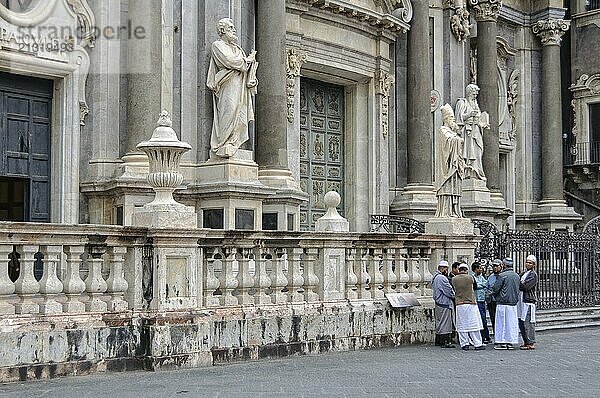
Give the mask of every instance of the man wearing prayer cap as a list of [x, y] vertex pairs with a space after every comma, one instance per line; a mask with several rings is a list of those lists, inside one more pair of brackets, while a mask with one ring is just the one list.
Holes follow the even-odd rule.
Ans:
[[486, 285], [486, 302], [488, 309], [493, 329], [495, 333], [495, 318], [497, 302], [492, 292], [492, 289], [499, 274], [502, 270], [503, 266], [502, 260], [498, 259], [492, 260], [492, 273], [488, 278]]
[[452, 326], [452, 308], [454, 296], [454, 291], [447, 277], [449, 265], [447, 261], [442, 260], [438, 265], [438, 269], [434, 274], [432, 279], [433, 295], [435, 306], [434, 310], [436, 326], [436, 340], [442, 348], [455, 348], [451, 342]]
[[535, 348], [535, 318], [537, 297], [536, 294], [536, 287], [538, 283], [538, 276], [534, 269], [537, 264], [537, 259], [534, 255], [530, 255], [526, 258], [525, 265], [526, 270], [520, 275], [520, 288], [518, 308], [519, 326], [523, 340], [523, 344], [519, 349], [526, 350], [531, 350]]
[[513, 268], [513, 261], [510, 257], [503, 260], [503, 269], [498, 276], [492, 290], [497, 303], [495, 324], [495, 345], [494, 349], [502, 350], [509, 349], [514, 349], [513, 344], [518, 344], [519, 338], [517, 307], [519, 296], [519, 290], [520, 278]]

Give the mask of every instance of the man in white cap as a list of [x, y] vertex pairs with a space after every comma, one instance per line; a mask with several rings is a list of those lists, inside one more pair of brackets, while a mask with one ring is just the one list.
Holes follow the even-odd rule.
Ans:
[[436, 340], [442, 348], [455, 348], [451, 341], [452, 327], [452, 308], [454, 295], [454, 291], [447, 277], [449, 265], [447, 261], [441, 261], [438, 265], [438, 269], [434, 274], [432, 279], [433, 295], [435, 306], [434, 310], [436, 326]]
[[482, 342], [480, 331], [483, 327], [481, 318], [475, 297], [474, 290], [475, 279], [468, 272], [469, 268], [467, 264], [461, 263], [458, 267], [458, 274], [452, 280], [452, 284], [455, 290], [456, 316], [456, 329], [458, 333], [461, 349], [465, 350], [469, 350], [470, 345], [474, 346], [476, 350], [485, 350], [485, 346]]
[[519, 301], [518, 305], [519, 327], [524, 344], [519, 347], [523, 350], [533, 350], [535, 347], [535, 318], [537, 297], [536, 296], [536, 287], [538, 283], [538, 276], [534, 269], [537, 264], [537, 258], [533, 255], [529, 255], [526, 259], [525, 264], [526, 270], [520, 276], [520, 286]]
[[513, 261], [510, 257], [503, 260], [503, 269], [498, 276], [492, 290], [497, 303], [494, 335], [495, 345], [494, 349], [499, 350], [514, 349], [513, 344], [518, 344], [519, 338], [517, 308], [519, 293], [520, 276], [513, 270]]

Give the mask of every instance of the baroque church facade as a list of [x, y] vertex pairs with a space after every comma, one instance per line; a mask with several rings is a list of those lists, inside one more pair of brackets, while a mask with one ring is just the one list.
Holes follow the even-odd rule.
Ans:
[[[445, 0], [287, 0], [280, 3], [248, 0], [213, 1], [149, 0], [4, 0], [0, 5], [0, 87], [2, 91], [2, 128], [0, 174], [0, 220], [84, 224], [132, 225], [134, 210], [149, 202], [154, 195], [146, 181], [147, 159], [135, 146], [150, 137], [161, 110], [170, 112], [179, 139], [192, 145], [181, 161], [185, 189], [177, 190], [177, 199], [197, 209], [199, 227], [208, 226], [202, 203], [210, 199], [202, 187], [203, 165], [209, 158], [213, 110], [211, 93], [206, 85], [211, 43], [217, 39], [216, 21], [227, 16], [234, 20], [243, 50], [257, 49], [259, 87], [255, 105], [256, 123], [250, 126], [250, 139], [243, 148], [252, 151], [259, 168], [259, 180], [271, 190], [249, 229], [307, 230], [325, 213], [324, 194], [335, 189], [341, 196], [340, 213], [349, 220], [351, 231], [369, 231], [372, 215], [396, 215], [426, 222], [435, 212], [439, 162], [440, 107], [448, 102], [453, 108], [471, 82], [480, 86], [479, 107], [489, 114], [491, 127], [483, 133], [483, 167], [487, 180], [464, 180], [461, 206], [468, 217], [493, 221], [498, 227], [567, 229], [592, 217], [598, 206], [588, 180], [598, 132], [598, 68], [598, 6], [595, 1]], [[563, 164], [570, 179], [563, 192]]]

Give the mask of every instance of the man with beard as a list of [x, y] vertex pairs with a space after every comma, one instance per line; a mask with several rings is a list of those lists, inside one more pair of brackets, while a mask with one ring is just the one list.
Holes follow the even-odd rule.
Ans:
[[439, 261], [438, 269], [432, 277], [433, 296], [435, 303], [435, 308], [434, 310], [436, 326], [436, 339], [442, 348], [455, 348], [451, 341], [451, 336], [453, 327], [452, 323], [452, 308], [454, 296], [454, 291], [447, 277], [449, 265], [447, 261]]
[[526, 271], [520, 275], [520, 289], [518, 309], [519, 317], [519, 327], [524, 344], [519, 348], [523, 350], [533, 350], [535, 347], [535, 318], [537, 297], [536, 296], [536, 287], [538, 283], [538, 276], [534, 269], [537, 264], [537, 258], [533, 255], [529, 255], [526, 259], [525, 263]]

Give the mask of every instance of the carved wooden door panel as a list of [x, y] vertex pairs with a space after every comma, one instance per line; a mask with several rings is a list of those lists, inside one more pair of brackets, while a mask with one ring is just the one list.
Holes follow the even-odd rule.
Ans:
[[12, 75], [1, 73], [0, 78], [0, 176], [4, 185], [14, 191], [15, 198], [20, 197], [24, 198], [23, 221], [40, 222], [50, 222], [50, 151], [52, 92], [53, 85], [52, 81]]
[[309, 200], [307, 205], [301, 207], [300, 216], [300, 226], [302, 230], [314, 229], [315, 221], [325, 214], [324, 195], [328, 191], [333, 190], [339, 193], [342, 199], [338, 210], [343, 216], [344, 204], [344, 186], [343, 182], [344, 172], [344, 88], [308, 79], [302, 79], [300, 93], [300, 180], [301, 189], [309, 194]]

